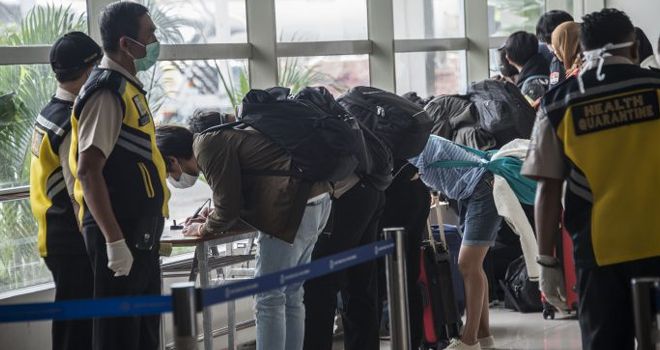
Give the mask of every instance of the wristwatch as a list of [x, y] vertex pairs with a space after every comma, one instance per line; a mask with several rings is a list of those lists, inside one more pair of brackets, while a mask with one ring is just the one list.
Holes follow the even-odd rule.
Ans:
[[539, 255], [541, 256], [537, 256], [536, 261], [538, 265], [549, 268], [554, 268], [559, 267], [559, 260], [555, 257], [543, 255]]

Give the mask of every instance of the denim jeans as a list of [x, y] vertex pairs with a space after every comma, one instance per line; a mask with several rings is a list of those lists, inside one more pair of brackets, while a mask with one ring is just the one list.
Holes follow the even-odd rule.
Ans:
[[[257, 350], [299, 350], [303, 348], [305, 317], [305, 308], [303, 302], [303, 283], [297, 283], [256, 295]], [[261, 276], [310, 262], [312, 253], [318, 237], [327, 222], [331, 208], [331, 198], [327, 195], [307, 204], [293, 244], [288, 243], [263, 233], [259, 233], [259, 248], [256, 260], [256, 277]]]
[[473, 194], [466, 200], [462, 201], [463, 208], [466, 210], [464, 222], [464, 236], [462, 241], [462, 245], [471, 246], [494, 246], [495, 242], [502, 220], [497, 211], [493, 196], [493, 175], [487, 172], [480, 180], [474, 190]]

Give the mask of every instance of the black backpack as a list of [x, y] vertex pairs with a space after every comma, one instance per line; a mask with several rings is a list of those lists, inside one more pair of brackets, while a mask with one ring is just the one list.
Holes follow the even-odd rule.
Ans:
[[307, 87], [300, 91], [294, 98], [299, 101], [312, 103], [322, 110], [343, 120], [347, 123], [355, 137], [357, 145], [357, 153], [358, 165], [356, 171], [358, 175], [366, 180], [379, 190], [384, 190], [391, 184], [393, 177], [393, 159], [390, 151], [376, 135], [357, 119], [353, 117], [340, 105], [336, 101], [331, 93], [325, 87]]
[[[313, 182], [320, 181], [340, 181], [355, 171], [357, 164], [357, 146], [355, 137], [350, 128], [343, 120], [322, 110], [311, 103], [289, 98], [290, 89], [276, 87], [266, 90], [252, 90], [248, 92], [239, 108], [238, 116], [239, 122], [250, 126], [266, 136], [289, 153], [292, 157], [291, 170], [286, 172], [267, 170], [250, 170], [251, 174], [278, 176], [292, 176]], [[231, 124], [219, 128], [236, 126]]]
[[430, 118], [424, 109], [418, 105], [398, 95], [375, 88], [374, 87], [354, 87], [336, 101], [355, 117], [388, 146], [392, 153], [394, 159], [406, 159], [417, 156], [424, 148], [430, 135], [433, 124]]
[[433, 134], [450, 140], [456, 143], [480, 150], [490, 150], [496, 148], [496, 142], [495, 138], [481, 127], [480, 119], [473, 102], [471, 102], [467, 96], [457, 95], [443, 95], [435, 98], [426, 105], [425, 109], [433, 121], [434, 125], [432, 131]]
[[524, 139], [530, 139], [532, 130], [535, 121], [536, 113], [534, 109], [515, 85], [510, 83], [490, 79], [471, 84], [467, 92], [469, 98], [474, 104], [478, 112], [482, 129], [493, 135], [497, 143], [497, 147], [501, 147], [507, 143], [519, 138]]
[[500, 284], [505, 293], [505, 306], [522, 313], [539, 312], [543, 311], [543, 306], [538, 282], [530, 281], [528, 275], [524, 256], [521, 256], [512, 262], [507, 269], [504, 281], [500, 280]]

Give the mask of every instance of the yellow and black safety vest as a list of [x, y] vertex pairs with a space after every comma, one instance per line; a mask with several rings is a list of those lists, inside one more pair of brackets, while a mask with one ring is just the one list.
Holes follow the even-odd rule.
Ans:
[[[107, 159], [103, 171], [114, 213], [120, 224], [149, 217], [168, 217], [168, 208], [169, 192], [165, 181], [167, 174], [164, 160], [156, 145], [154, 121], [146, 99], [144, 91], [119, 72], [101, 68], [95, 68], [77, 98], [71, 120], [72, 124], [72, 140], [70, 158], [72, 172], [76, 175], [78, 166], [78, 156], [77, 152], [79, 139], [78, 121], [83, 108], [91, 96], [100, 90], [107, 90], [116, 94], [120, 101], [123, 112], [121, 130], [114, 148]], [[83, 227], [96, 224], [84, 201], [83, 189], [80, 180], [76, 178], [74, 192], [76, 200], [80, 205], [79, 217]]]
[[660, 74], [630, 64], [613, 64], [603, 66], [605, 81], [597, 81], [596, 69], [585, 72], [583, 79], [586, 91], [581, 94], [576, 78], [571, 78], [549, 91], [544, 99], [542, 107], [562, 144], [569, 168], [566, 180], [567, 186], [565, 197], [565, 225], [574, 238], [576, 264], [583, 267], [602, 266], [660, 256], [660, 216], [656, 212], [660, 187]]
[[38, 225], [38, 248], [41, 256], [69, 254], [86, 254], [84, 242], [77, 223], [71, 198], [67, 189], [59, 155], [59, 150], [64, 140], [71, 130], [70, 118], [73, 106], [73, 102], [66, 101], [53, 97], [40, 113], [35, 123], [32, 140], [31, 150], [30, 181], [30, 200], [32, 211]]

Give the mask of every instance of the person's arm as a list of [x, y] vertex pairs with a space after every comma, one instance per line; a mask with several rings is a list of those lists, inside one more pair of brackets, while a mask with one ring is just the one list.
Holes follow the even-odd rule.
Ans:
[[562, 210], [561, 201], [562, 187], [566, 172], [565, 158], [561, 142], [554, 131], [548, 118], [544, 113], [540, 112], [535, 124], [526, 160], [521, 170], [522, 174], [537, 180], [537, 192], [535, 202], [535, 213], [536, 231], [539, 250], [537, 261], [541, 266], [539, 280], [539, 288], [545, 296], [548, 302], [561, 310], [567, 309], [565, 302], [565, 290], [562, 271], [558, 261], [554, 255]]
[[539, 251], [539, 255], [546, 256], [553, 256], [557, 241], [557, 237], [562, 208], [561, 202], [562, 186], [562, 180], [542, 178], [537, 181], [537, 191], [535, 203], [535, 222]]
[[224, 232], [234, 226], [240, 220], [240, 210], [242, 205], [241, 180], [241, 168], [236, 149], [232, 147], [231, 142], [225, 142], [221, 145], [215, 144], [221, 140], [228, 141], [225, 135], [219, 135], [210, 134], [198, 136], [194, 143], [195, 153], [199, 168], [204, 174], [213, 193], [214, 210], [210, 214], [204, 224], [193, 224], [183, 233], [190, 235], [201, 235]]
[[124, 238], [124, 235], [114, 214], [103, 172], [106, 161], [114, 148], [120, 132], [123, 114], [118, 96], [109, 91], [101, 91], [92, 96], [83, 108], [79, 120], [78, 166], [77, 175], [82, 187], [85, 203], [106, 240], [106, 251], [108, 259], [108, 268], [114, 271], [116, 276], [124, 276], [129, 274], [133, 263], [133, 258]]
[[106, 163], [106, 159], [103, 153], [97, 148], [93, 146], [79, 154], [78, 167], [78, 177], [83, 189], [84, 197], [86, 204], [108, 243], [114, 242], [125, 238], [112, 209], [109, 194], [103, 173], [103, 169]]

